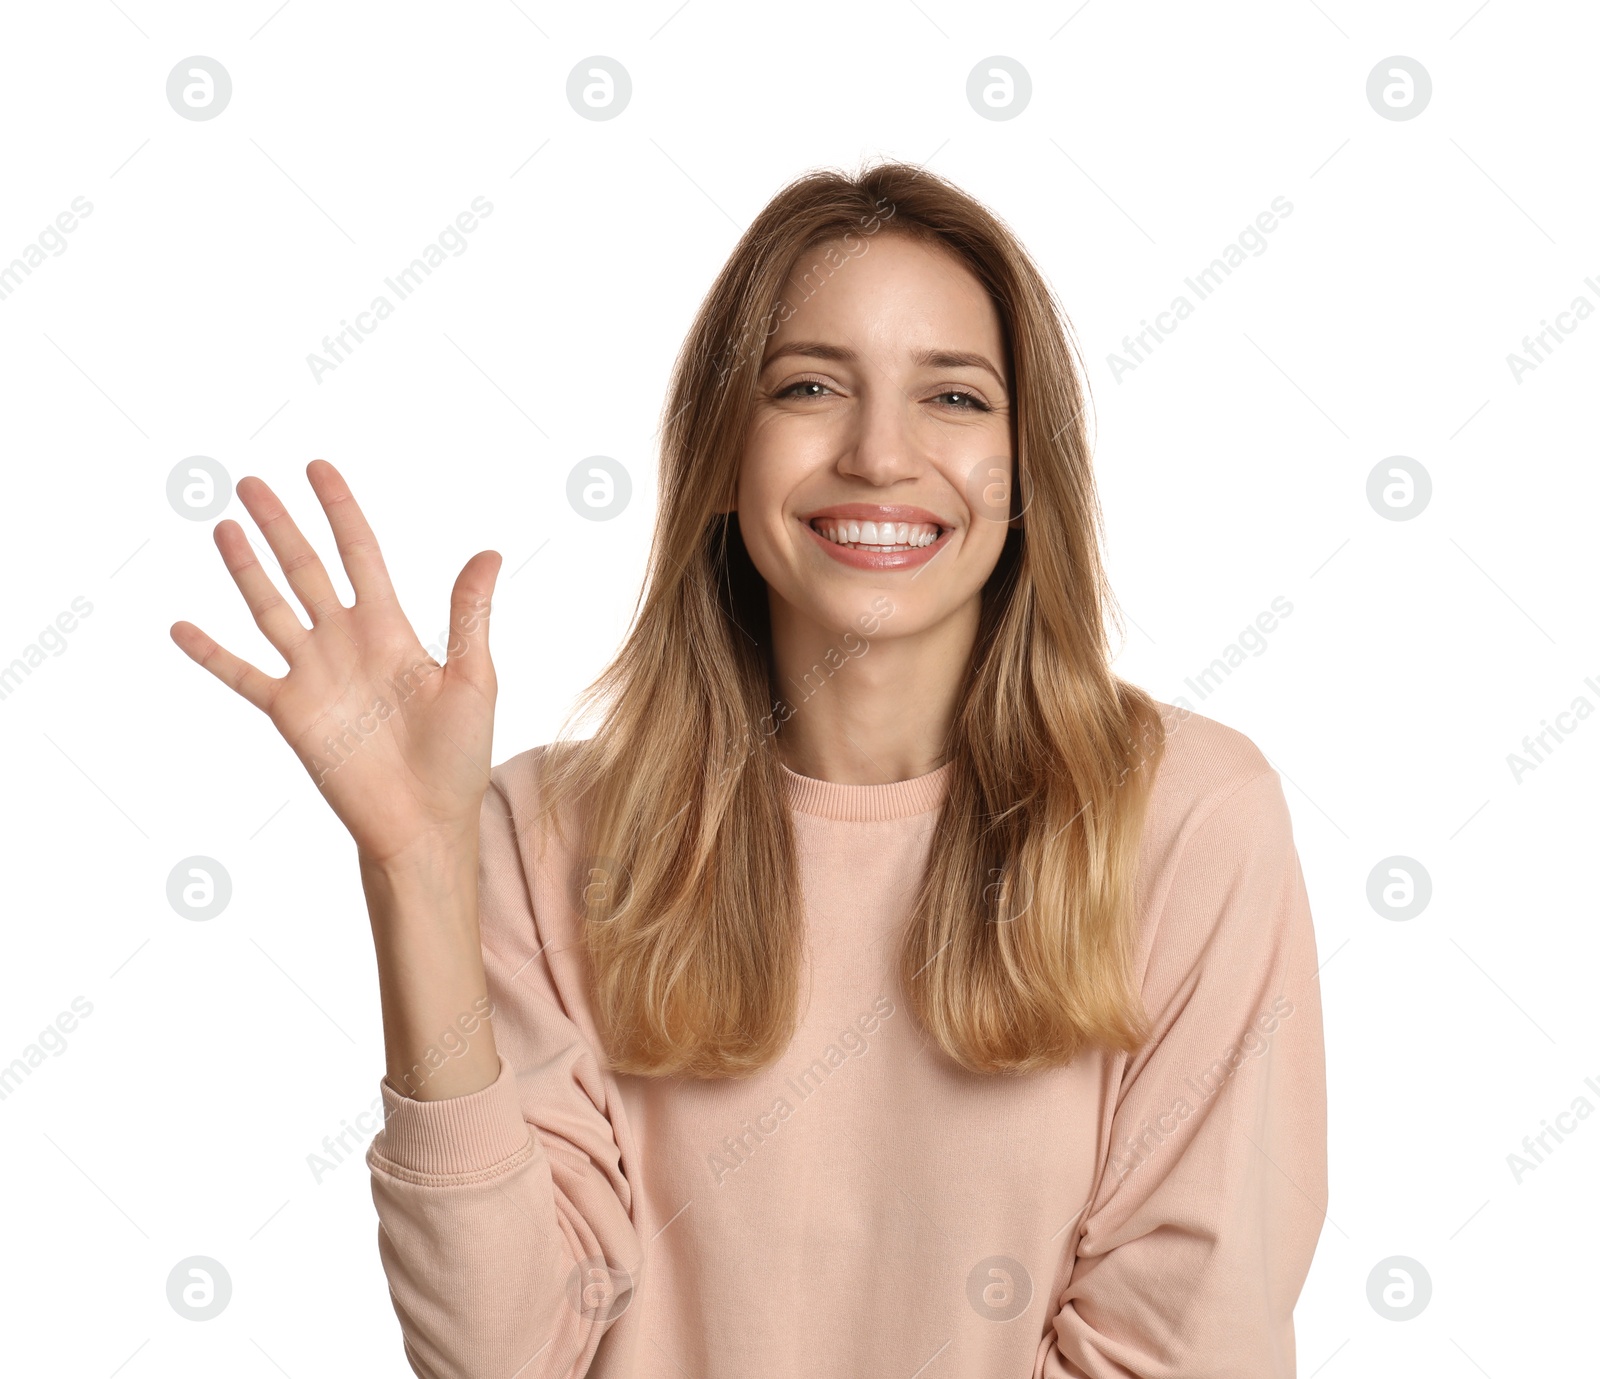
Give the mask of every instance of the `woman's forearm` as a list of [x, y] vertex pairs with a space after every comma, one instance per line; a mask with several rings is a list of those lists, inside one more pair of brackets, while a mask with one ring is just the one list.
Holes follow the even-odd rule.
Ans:
[[432, 842], [408, 855], [376, 863], [361, 859], [361, 873], [376, 948], [385, 1043], [387, 1079], [396, 1090], [422, 1101], [465, 1095], [489, 1086], [497, 1077], [499, 1064], [491, 1024], [478, 922], [478, 837], [475, 830], [468, 836]]

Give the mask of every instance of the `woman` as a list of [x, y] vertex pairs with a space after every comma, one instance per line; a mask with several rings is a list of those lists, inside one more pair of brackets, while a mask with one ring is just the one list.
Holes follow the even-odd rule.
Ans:
[[907, 164], [801, 177], [762, 210], [710, 290], [681, 353], [665, 408], [659, 514], [642, 608], [617, 658], [582, 701], [604, 712], [592, 739], [560, 738], [489, 769], [494, 690], [486, 617], [500, 557], [479, 552], [456, 579], [446, 663], [428, 658], [395, 602], [372, 532], [331, 464], [307, 466], [357, 597], [347, 608], [277, 498], [255, 477], [237, 487], [312, 620], [305, 629], [228, 520], [215, 530], [226, 564], [290, 673], [274, 681], [181, 622], [171, 632], [182, 649], [272, 716], [356, 840], [379, 962], [387, 1061], [384, 1126], [368, 1151], [381, 1252], [412, 1368], [421, 1376], [960, 1376], [1280, 1376], [1294, 1373], [1293, 1312], [1326, 1206], [1323, 1047], [1312, 920], [1278, 775], [1243, 734], [1157, 701], [1111, 674], [1083, 387], [1062, 319], [1040, 274], [997, 218], [947, 182]]

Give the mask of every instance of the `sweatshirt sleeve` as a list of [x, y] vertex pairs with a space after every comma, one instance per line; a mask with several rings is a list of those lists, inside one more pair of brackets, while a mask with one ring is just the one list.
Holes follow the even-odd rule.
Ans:
[[1046, 1351], [1040, 1379], [1294, 1379], [1293, 1308], [1308, 1271], [1327, 1205], [1325, 1067], [1316, 951], [1309, 904], [1279, 777], [1270, 768], [1233, 789], [1188, 834], [1161, 907], [1142, 988], [1154, 1035], [1128, 1062], [1115, 1097], [1108, 1157], [1082, 1222], [1072, 1270], [1054, 1319], [1055, 1344]]
[[516, 836], [522, 822], [512, 811], [502, 767], [492, 772], [481, 819], [479, 890], [480, 928], [500, 1074], [477, 1093], [418, 1102], [379, 1079], [386, 1117], [366, 1156], [379, 1223], [378, 1246], [411, 1369], [423, 1379], [571, 1379], [586, 1373], [609, 1322], [625, 1307], [629, 1279], [638, 1277], [640, 1250], [601, 1065], [588, 1041], [566, 1013], [546, 961]]

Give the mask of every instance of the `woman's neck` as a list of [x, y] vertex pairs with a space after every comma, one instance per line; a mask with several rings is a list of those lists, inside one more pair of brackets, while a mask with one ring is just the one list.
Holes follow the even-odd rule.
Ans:
[[964, 692], [981, 610], [978, 599], [933, 627], [910, 632], [894, 627], [892, 614], [836, 631], [819, 625], [774, 597], [771, 608], [774, 699], [781, 701], [776, 743], [780, 761], [799, 774], [840, 784], [876, 785], [915, 778], [935, 770], [946, 761], [949, 730]]

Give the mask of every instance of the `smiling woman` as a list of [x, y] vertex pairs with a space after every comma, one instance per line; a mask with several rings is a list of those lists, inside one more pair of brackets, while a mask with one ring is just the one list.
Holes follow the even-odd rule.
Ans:
[[[1293, 1375], [1293, 1309], [1320, 1230], [1326, 1187], [1322, 1029], [1311, 918], [1279, 776], [1246, 736], [1151, 696], [1113, 674], [1083, 378], [1063, 315], [1030, 257], [998, 218], [955, 186], [914, 166], [805, 175], [772, 198], [735, 247], [689, 329], [665, 403], [657, 525], [635, 625], [567, 725], [601, 710], [593, 737], [560, 736], [488, 769], [495, 683], [484, 616], [499, 557], [474, 555], [452, 591], [452, 651], [322, 785], [357, 845], [378, 957], [386, 1045], [385, 1124], [368, 1151], [381, 1254], [412, 1369], [420, 1376], [835, 1379], [864, 1374], [1053, 1379]], [[356, 503], [331, 465], [308, 467], [357, 595], [345, 609], [297, 528], [259, 479], [238, 486], [313, 621], [308, 632], [276, 594], [235, 523], [218, 524], [217, 545], [291, 674], [272, 681], [183, 622], [172, 629], [182, 648], [268, 713], [292, 745], [317, 740], [421, 656]], [[1198, 1072], [1244, 1042], [1276, 997], [1295, 1012], [1189, 1116], [1170, 1114]], [[428, 1037], [488, 995], [493, 1015], [445, 1059]], [[866, 1010], [877, 1012], [870, 1045], [836, 1037]], [[806, 281], [818, 260], [840, 265], [820, 287]], [[726, 342], [758, 346], [733, 368]]]

